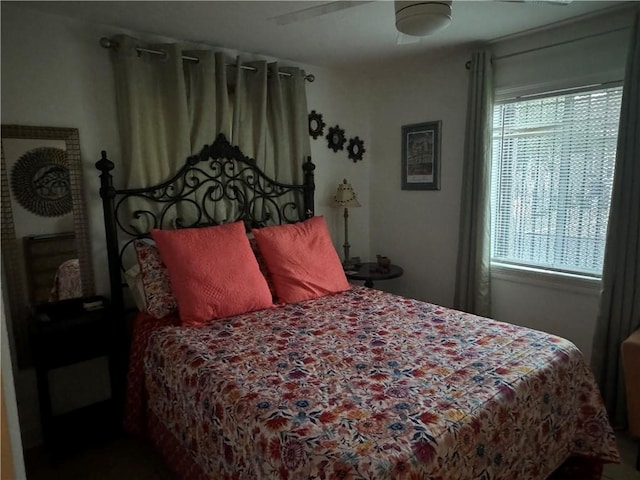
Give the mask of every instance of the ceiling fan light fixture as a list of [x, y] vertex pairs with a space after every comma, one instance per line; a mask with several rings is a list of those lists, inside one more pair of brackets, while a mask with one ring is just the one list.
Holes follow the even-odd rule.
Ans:
[[400, 32], [409, 35], [421, 37], [432, 34], [448, 26], [451, 21], [451, 0], [433, 1], [409, 1], [395, 0], [396, 29]]

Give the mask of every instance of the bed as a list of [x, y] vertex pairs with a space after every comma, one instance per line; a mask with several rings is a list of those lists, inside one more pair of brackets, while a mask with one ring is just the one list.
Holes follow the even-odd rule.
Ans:
[[[570, 341], [548, 334], [347, 283], [322, 217], [313, 216], [314, 167], [309, 159], [304, 166], [304, 183], [290, 186], [270, 180], [238, 149], [219, 136], [165, 183], [145, 189], [114, 189], [106, 154], [99, 164], [115, 318], [125, 318], [125, 285], [143, 297], [132, 328], [126, 394], [125, 427], [131, 434], [144, 435], [161, 451], [177, 478], [188, 479], [597, 479], [604, 463], [619, 461], [614, 437], [596, 383], [581, 353]], [[213, 208], [212, 202], [227, 202], [225, 208]], [[213, 213], [227, 210], [223, 222]]]

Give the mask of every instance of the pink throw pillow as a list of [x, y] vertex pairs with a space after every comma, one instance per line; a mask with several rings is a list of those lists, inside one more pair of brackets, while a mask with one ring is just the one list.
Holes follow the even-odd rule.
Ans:
[[232, 316], [256, 310], [264, 309], [272, 306], [272, 298], [265, 279], [261, 272], [246, 235], [243, 222], [211, 227], [176, 230], [151, 230], [151, 234], [157, 245], [162, 259], [167, 267], [173, 293], [177, 301], [181, 323], [185, 325], [197, 325], [207, 320]]
[[140, 274], [144, 295], [144, 310], [153, 317], [160, 318], [167, 316], [177, 308], [176, 300], [171, 290], [169, 282], [169, 276], [166, 267], [162, 262], [158, 248], [154, 245], [142, 240], [135, 240], [133, 242], [140, 270]]
[[324, 217], [318, 216], [296, 224], [274, 226], [252, 230], [273, 281], [277, 297], [282, 302], [289, 303], [312, 299], [344, 291], [350, 288], [339, 258], [331, 240]]
[[263, 256], [260, 251], [255, 238], [248, 237], [249, 239], [250, 245], [255, 256], [261, 272], [265, 278], [267, 282], [269, 290], [275, 302], [277, 297], [276, 298], [275, 288]]

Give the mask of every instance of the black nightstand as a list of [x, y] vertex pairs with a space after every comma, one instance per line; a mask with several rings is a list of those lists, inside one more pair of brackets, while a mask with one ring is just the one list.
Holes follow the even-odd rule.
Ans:
[[365, 280], [365, 286], [370, 288], [374, 286], [374, 281], [397, 278], [403, 275], [403, 270], [401, 267], [394, 265], [389, 265], [388, 269], [383, 270], [377, 263], [362, 263], [352, 269], [345, 272], [346, 277], [350, 280]]
[[[89, 298], [68, 300], [39, 306], [30, 319], [30, 339], [37, 379], [43, 437], [45, 446], [54, 461], [62, 454], [93, 440], [100, 440], [118, 432], [120, 423], [115, 391], [119, 381], [116, 377], [116, 341], [114, 325], [107, 302], [98, 296]], [[104, 356], [108, 357], [112, 398], [60, 415], [54, 415], [52, 409], [49, 382], [49, 370]], [[104, 301], [104, 307], [96, 310], [87, 310], [84, 306], [86, 302], [94, 302], [99, 300]]]

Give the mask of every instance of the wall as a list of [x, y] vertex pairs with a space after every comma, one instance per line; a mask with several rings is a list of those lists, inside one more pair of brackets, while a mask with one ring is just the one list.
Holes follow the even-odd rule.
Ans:
[[[362, 113], [367, 111], [368, 105], [366, 95], [353, 92], [366, 92], [367, 78], [358, 72], [349, 73], [332, 71], [315, 67], [309, 67], [316, 77], [316, 81], [307, 86], [308, 109], [321, 113], [326, 124], [324, 131], [326, 136], [329, 127], [338, 125], [345, 130], [345, 150], [335, 152], [329, 148], [325, 137], [310, 138], [312, 158], [316, 166], [316, 214], [325, 216], [337, 250], [342, 259], [344, 238], [343, 209], [330, 207], [338, 185], [345, 178], [352, 184], [362, 207], [349, 211], [349, 242], [351, 246], [351, 256], [360, 256], [365, 259], [369, 257], [370, 246], [369, 242], [370, 236], [369, 212], [372, 208], [370, 196], [370, 173], [373, 163], [372, 135], [370, 131], [370, 116]], [[348, 139], [356, 136], [364, 141], [365, 152], [362, 160], [356, 163], [349, 159], [346, 149]]]
[[[97, 292], [108, 294], [106, 254], [101, 206], [98, 195], [99, 183], [94, 164], [100, 157], [100, 151], [106, 149], [117, 170], [120, 150], [116, 119], [114, 86], [108, 51], [99, 46], [99, 38], [120, 33], [128, 33], [142, 39], [161, 41], [166, 40], [104, 26], [24, 10], [21, 6], [2, 3], [2, 124], [10, 124], [67, 127], [79, 128], [79, 134]], [[369, 253], [369, 161], [367, 152], [364, 160], [356, 165], [348, 159], [346, 151], [335, 153], [328, 149], [323, 139], [312, 140], [312, 156], [316, 164], [317, 212], [326, 216], [335, 244], [339, 249], [343, 241], [340, 209], [330, 208], [330, 196], [344, 176], [350, 180], [360, 195], [363, 207], [353, 213], [350, 225], [353, 239], [353, 254], [367, 257]], [[357, 96], [359, 77], [310, 66], [302, 66], [316, 77], [316, 81], [308, 86], [308, 107], [322, 113], [328, 126], [338, 124], [346, 130], [347, 138], [357, 135], [365, 140], [365, 148], [370, 137], [368, 117], [362, 114], [365, 98]], [[76, 366], [74, 371], [55, 372], [54, 406], [59, 412], [102, 398], [108, 391], [103, 358]], [[35, 377], [31, 369], [14, 372], [25, 447], [39, 443], [39, 425], [36, 394]], [[74, 382], [91, 387], [73, 391]]]
[[[579, 22], [565, 24], [539, 32], [533, 32], [524, 36], [517, 35], [494, 43], [490, 46], [494, 54], [495, 77], [494, 82], [498, 98], [511, 98], [517, 96], [623, 80], [627, 49], [632, 17], [628, 8], [617, 9], [604, 16], [590, 16]], [[548, 48], [539, 48], [549, 45], [554, 45]]]
[[[461, 189], [461, 174], [465, 125], [467, 74], [464, 63], [470, 58], [466, 52], [453, 52], [440, 58], [426, 57], [411, 62], [375, 66], [371, 74], [372, 78], [371, 110], [374, 159], [371, 172], [371, 253], [389, 256], [394, 264], [404, 267], [404, 276], [384, 284], [383, 288], [411, 297], [444, 305], [452, 305], [455, 276], [456, 255]], [[401, 125], [441, 120], [441, 188], [437, 191], [401, 191]]]
[[[378, 65], [370, 74], [376, 78], [371, 84], [373, 149], [375, 153], [371, 173], [371, 253], [384, 253], [405, 269], [405, 275], [383, 286], [400, 294], [448, 306], [453, 303], [459, 219], [468, 73], [463, 66], [472, 53], [468, 52], [443, 52], [439, 58], [425, 58], [420, 61], [389, 66]], [[494, 62], [497, 85], [503, 93], [529, 93], [534, 87], [563, 88], [577, 81], [589, 83], [621, 79], [626, 56], [628, 31], [631, 16], [625, 11], [616, 11], [603, 17], [589, 18], [577, 24], [560, 26], [556, 29], [507, 39], [491, 46], [494, 55], [501, 56], [595, 34], [595, 38], [516, 56]], [[568, 338], [589, 358], [598, 308], [599, 282], [569, 279], [496, 270], [493, 275], [493, 318], [542, 330]], [[442, 120], [441, 190], [437, 191], [401, 191], [400, 186], [400, 129], [402, 125], [433, 120]]]

